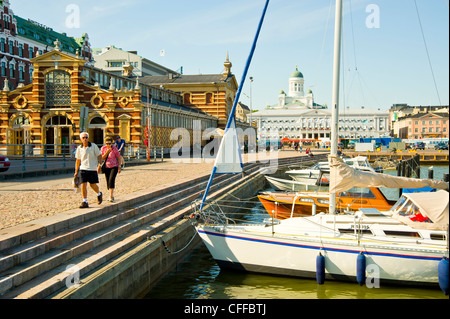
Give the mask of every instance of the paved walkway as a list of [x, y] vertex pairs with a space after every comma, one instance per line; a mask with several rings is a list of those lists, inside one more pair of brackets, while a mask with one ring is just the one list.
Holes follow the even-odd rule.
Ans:
[[[72, 184], [73, 174], [46, 176], [12, 180], [0, 181], [0, 230], [41, 218], [54, 215], [68, 210], [77, 209], [82, 200], [81, 193], [75, 193]], [[156, 186], [174, 182], [181, 179], [199, 177], [210, 173], [214, 162], [204, 163], [193, 163], [192, 159], [185, 163], [176, 163], [167, 158], [164, 162], [153, 162], [144, 165], [127, 167], [116, 179], [116, 185], [115, 198], [117, 202], [135, 192], [150, 189]], [[104, 175], [100, 175], [100, 190], [104, 193], [102, 205], [111, 205], [106, 201], [108, 197]], [[88, 187], [88, 200], [91, 207], [98, 206], [95, 192]], [[301, 154], [292, 150], [287, 150], [276, 153], [280, 158], [296, 156]], [[243, 161], [248, 162], [247, 155], [243, 156]]]

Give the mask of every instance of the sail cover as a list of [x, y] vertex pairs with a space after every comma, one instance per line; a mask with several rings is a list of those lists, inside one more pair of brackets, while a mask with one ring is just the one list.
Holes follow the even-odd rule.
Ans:
[[375, 187], [398, 188], [413, 188], [432, 187], [432, 188], [448, 190], [449, 186], [449, 183], [430, 179], [422, 179], [402, 177], [393, 176], [385, 174], [362, 171], [356, 170], [344, 163], [342, 159], [334, 155], [329, 155], [330, 169], [330, 193], [336, 193], [343, 192], [353, 187]]
[[440, 190], [436, 192], [411, 193], [403, 194], [403, 196], [410, 200], [418, 207], [422, 215], [429, 218], [433, 223], [414, 222], [409, 218], [396, 213], [392, 216], [402, 222], [415, 228], [431, 229], [438, 230], [446, 230], [449, 223], [449, 197], [447, 192], [443, 190]]
[[243, 170], [243, 165], [241, 159], [240, 146], [238, 138], [238, 132], [236, 128], [235, 120], [234, 117], [231, 121], [230, 126], [226, 129], [221, 142], [215, 162], [214, 166], [216, 167], [216, 173], [220, 174], [231, 173], [241, 173]]

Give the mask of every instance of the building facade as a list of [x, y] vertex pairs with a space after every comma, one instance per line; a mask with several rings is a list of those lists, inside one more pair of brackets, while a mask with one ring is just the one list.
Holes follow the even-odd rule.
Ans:
[[[227, 57], [224, 63], [225, 70], [223, 74], [183, 75], [185, 74], [160, 76], [143, 76], [139, 81], [146, 84], [165, 88], [171, 91], [178, 92], [182, 95], [184, 104], [188, 106], [213, 116], [217, 118], [219, 128], [224, 129], [235, 98], [238, 86], [235, 76], [231, 71], [232, 64]], [[238, 116], [236, 123], [237, 127], [245, 128], [249, 127], [249, 123], [243, 122]]]
[[147, 59], [137, 54], [137, 51], [125, 51], [114, 46], [109, 46], [101, 49], [94, 49], [94, 55], [95, 67], [107, 71], [116, 75], [120, 75], [138, 77], [160, 75], [166, 75], [171, 74], [175, 76], [181, 75], [179, 73]]
[[406, 116], [396, 120], [393, 124], [394, 137], [405, 139], [441, 138], [449, 138], [449, 114], [445, 112], [436, 112], [434, 113], [418, 113]]
[[24, 19], [15, 15], [10, 7], [9, 0], [2, 0], [0, 6], [0, 84], [7, 78], [10, 91], [11, 90], [31, 83], [31, 78], [34, 70], [30, 59], [54, 49], [54, 41], [59, 40], [61, 51], [72, 56], [77, 55], [87, 61], [92, 61], [92, 55], [88, 35], [84, 34], [79, 38], [72, 38], [63, 33], [57, 33], [51, 28], [29, 19]]
[[215, 117], [184, 106], [180, 94], [140, 83], [133, 79], [114, 75], [87, 65], [85, 59], [74, 57], [60, 51], [56, 42], [56, 50], [43, 54], [31, 59], [33, 70], [33, 80], [31, 84], [23, 86], [14, 90], [10, 90], [6, 78], [1, 92], [0, 113], [0, 153], [15, 155], [15, 145], [25, 145], [30, 154], [38, 154], [68, 151], [68, 148], [57, 148], [56, 145], [70, 145], [73, 138], [77, 139], [80, 131], [87, 131], [91, 136], [91, 140], [98, 144], [102, 144], [105, 137], [119, 135], [126, 139], [128, 145], [144, 145], [149, 131], [150, 144], [168, 149], [177, 143], [178, 139], [171, 139], [171, 134], [174, 129], [185, 128], [192, 138], [195, 121], [203, 128], [216, 127], [217, 121]]
[[406, 104], [395, 104], [389, 109], [390, 123], [390, 127], [392, 136], [401, 138], [414, 139], [430, 138], [434, 137], [443, 138], [448, 137], [449, 126], [448, 122], [449, 112], [449, 105], [439, 106], [410, 106]]

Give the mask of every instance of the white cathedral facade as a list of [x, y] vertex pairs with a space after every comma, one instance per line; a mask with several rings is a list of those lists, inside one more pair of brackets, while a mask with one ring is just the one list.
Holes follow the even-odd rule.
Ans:
[[[331, 130], [331, 114], [326, 105], [321, 105], [314, 102], [314, 98], [311, 88], [304, 94], [305, 86], [303, 74], [296, 67], [295, 71], [290, 74], [289, 81], [289, 89], [287, 94], [282, 90], [278, 96], [278, 105], [267, 106], [265, 110], [261, 110], [253, 113], [252, 118], [257, 121], [257, 137], [259, 141], [263, 140], [289, 138], [293, 140], [314, 141], [325, 141], [330, 138]], [[340, 111], [339, 122], [339, 138], [379, 137], [389, 135], [389, 129], [388, 122], [389, 114], [386, 112], [365, 110], [364, 108], [352, 110], [341, 107], [345, 111]]]

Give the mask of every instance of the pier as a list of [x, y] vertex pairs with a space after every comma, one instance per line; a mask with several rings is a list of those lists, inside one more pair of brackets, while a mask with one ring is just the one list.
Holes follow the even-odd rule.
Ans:
[[[97, 206], [88, 210], [76, 209], [63, 212], [50, 217], [43, 218], [0, 230], [0, 298], [9, 299], [47, 298], [62, 299], [113, 298], [138, 298], [178, 265], [200, 241], [189, 221], [185, 218], [190, 215], [192, 201], [199, 198], [205, 188], [210, 172], [195, 178], [189, 178], [131, 194], [116, 203]], [[229, 196], [253, 196], [265, 183], [264, 177], [259, 174], [260, 163], [246, 163], [244, 166], [245, 174], [229, 175], [220, 175], [215, 178], [210, 193], [209, 199], [225, 199]], [[277, 159], [280, 166], [297, 163], [304, 155]]]
[[343, 154], [353, 157], [355, 157], [359, 155], [368, 157], [369, 162], [374, 162], [381, 158], [384, 158], [391, 161], [403, 161], [411, 159], [418, 154], [420, 158], [420, 163], [424, 165], [449, 165], [449, 151], [434, 151], [436, 150], [427, 151], [429, 150], [416, 152], [416, 151], [390, 152], [359, 152], [349, 151], [345, 150]]

